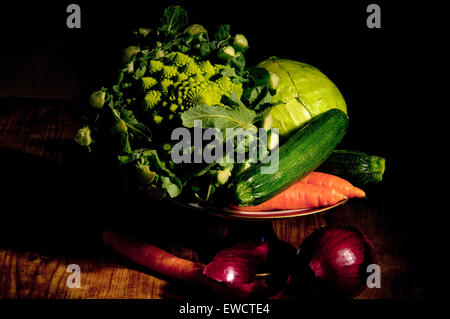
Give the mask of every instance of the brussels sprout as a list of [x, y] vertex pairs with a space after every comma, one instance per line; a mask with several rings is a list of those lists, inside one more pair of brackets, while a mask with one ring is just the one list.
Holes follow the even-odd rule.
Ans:
[[248, 46], [248, 41], [246, 37], [242, 34], [236, 34], [234, 38], [234, 45], [236, 49], [241, 50], [245, 50]]
[[230, 169], [227, 168], [223, 170], [219, 170], [217, 173], [217, 181], [222, 185], [226, 183], [230, 177], [231, 176], [231, 172]]
[[91, 137], [91, 131], [89, 127], [87, 126], [84, 127], [78, 130], [78, 132], [75, 138], [75, 140], [79, 145], [84, 146], [89, 146], [93, 141]]
[[218, 57], [221, 59], [225, 60], [229, 60], [235, 57], [236, 57], [236, 53], [234, 48], [232, 46], [228, 46], [222, 49], [218, 52]]
[[149, 185], [154, 181], [157, 174], [155, 172], [151, 171], [148, 165], [142, 165], [138, 167], [137, 166], [136, 174], [136, 178], [139, 184], [145, 186]]
[[160, 49], [156, 52], [155, 57], [156, 59], [160, 59], [164, 58], [165, 54], [163, 50]]
[[140, 50], [137, 46], [130, 46], [123, 50], [122, 55], [122, 60], [124, 64], [127, 64], [131, 62], [133, 56], [137, 54]]
[[278, 81], [271, 76], [271, 80], [276, 91], [272, 101], [279, 104], [272, 107], [270, 111], [265, 113], [264, 124], [264, 128], [268, 130], [273, 127], [279, 128], [279, 133], [280, 137], [285, 137], [290, 133], [297, 129], [310, 119], [332, 108], [337, 108], [347, 113], [346, 102], [338, 89], [332, 81], [316, 68], [307, 64], [287, 59], [280, 59], [273, 57], [260, 63], [258, 66], [265, 69], [278, 77]]
[[103, 108], [103, 107], [105, 103], [105, 99], [106, 93], [102, 91], [96, 91], [91, 94], [89, 98], [89, 103], [95, 108], [99, 109]]
[[145, 37], [151, 32], [151, 29], [149, 28], [139, 28], [138, 31], [139, 34]]
[[111, 133], [114, 134], [115, 134], [123, 132], [127, 133], [128, 129], [126, 124], [122, 119], [116, 123], [111, 129]]
[[207, 32], [205, 28], [201, 25], [197, 24], [193, 24], [186, 28], [185, 32], [192, 36], [196, 35], [200, 33], [205, 33]]
[[132, 60], [131, 63], [130, 61], [127, 65], [127, 68], [126, 69], [127, 73], [133, 73], [134, 71], [134, 64]]

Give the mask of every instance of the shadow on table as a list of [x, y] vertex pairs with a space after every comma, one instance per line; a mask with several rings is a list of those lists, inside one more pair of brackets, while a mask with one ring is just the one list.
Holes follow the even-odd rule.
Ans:
[[[12, 150], [0, 148], [1, 163], [0, 172], [2, 179], [0, 190], [2, 201], [1, 217], [0, 248], [40, 252], [52, 255], [66, 253], [83, 255], [96, 253], [102, 248], [101, 233], [106, 226], [128, 231], [161, 247], [188, 257], [208, 260], [219, 249], [228, 245], [226, 237], [229, 232], [237, 229], [246, 223], [232, 221], [184, 209], [162, 201], [155, 202], [142, 195], [123, 192], [118, 175], [114, 168], [94, 160], [78, 152], [70, 142], [64, 147], [64, 157], [61, 163]], [[190, 250], [201, 253], [191, 253]]]

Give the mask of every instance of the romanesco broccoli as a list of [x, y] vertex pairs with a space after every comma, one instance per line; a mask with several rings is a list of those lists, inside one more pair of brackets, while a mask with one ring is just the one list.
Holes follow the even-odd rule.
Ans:
[[154, 90], [150, 90], [145, 96], [144, 101], [144, 105], [146, 109], [150, 109], [154, 107], [161, 101], [161, 97], [162, 93], [160, 91]]
[[162, 69], [162, 77], [168, 79], [170, 79], [176, 76], [178, 72], [176, 66], [166, 65], [164, 65]]
[[200, 104], [217, 105], [221, 104], [222, 95], [229, 96], [234, 92], [239, 99], [243, 93], [242, 84], [233, 83], [229, 77], [219, 74], [225, 67], [225, 65], [217, 64], [212, 65], [209, 60], [202, 60], [196, 56], [191, 56], [180, 52], [176, 52], [165, 57], [160, 60], [153, 60], [149, 61], [147, 70], [145, 76], [140, 79], [140, 88], [144, 92], [143, 105], [144, 109], [151, 112], [150, 116], [154, 124], [159, 125], [167, 120], [176, 119], [180, 117], [173, 114], [179, 115], [185, 110]]
[[162, 69], [164, 65], [161, 61], [153, 60], [152, 59], [149, 63], [149, 68], [148, 70], [150, 74], [154, 74], [157, 73], [162, 70]]
[[142, 77], [141, 80], [141, 85], [142, 89], [147, 90], [148, 90], [153, 87], [158, 83], [156, 79], [152, 77]]

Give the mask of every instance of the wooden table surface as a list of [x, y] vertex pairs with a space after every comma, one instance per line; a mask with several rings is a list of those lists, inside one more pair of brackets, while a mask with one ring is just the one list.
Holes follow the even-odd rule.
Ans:
[[[189, 296], [201, 296], [204, 292], [189, 286], [168, 280], [130, 263], [111, 252], [102, 245], [101, 234], [104, 227], [117, 225], [131, 229], [178, 256], [199, 261], [207, 261], [213, 251], [236, 222], [164, 206], [157, 206], [145, 201], [131, 199], [123, 195], [115, 170], [104, 163], [99, 163], [78, 151], [72, 140], [80, 124], [80, 115], [84, 107], [81, 103], [61, 100], [0, 98], [0, 173], [1, 179], [0, 194], [2, 200], [0, 226], [0, 298], [153, 298], [183, 298]], [[421, 298], [423, 294], [423, 278], [421, 274], [418, 259], [411, 248], [417, 239], [417, 223], [405, 221], [398, 212], [399, 206], [392, 194], [395, 185], [391, 185], [388, 174], [383, 183], [367, 189], [367, 199], [351, 201], [330, 211], [308, 216], [273, 221], [272, 225], [278, 237], [298, 247], [305, 238], [315, 230], [326, 225], [352, 225], [365, 233], [374, 242], [381, 271], [381, 288], [368, 289], [357, 298], [381, 299], [400, 298]], [[66, 281], [69, 275], [66, 268], [71, 264], [79, 264], [81, 272], [81, 288], [68, 288]]]

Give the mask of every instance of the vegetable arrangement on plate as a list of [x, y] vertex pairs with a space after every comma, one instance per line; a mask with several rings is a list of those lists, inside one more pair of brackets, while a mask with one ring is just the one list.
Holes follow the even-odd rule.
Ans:
[[[124, 171], [126, 189], [146, 193], [153, 199], [169, 198], [184, 202], [196, 202], [218, 207], [232, 206], [240, 210], [260, 210], [299, 209], [332, 205], [344, 199], [364, 196], [364, 191], [355, 187], [382, 180], [385, 159], [350, 150], [335, 150], [346, 132], [349, 122], [345, 100], [333, 82], [317, 69], [301, 62], [270, 57], [255, 66], [247, 66], [245, 56], [250, 46], [245, 35], [231, 33], [230, 25], [220, 25], [213, 34], [200, 24], [189, 25], [186, 11], [179, 6], [171, 6], [164, 11], [158, 28], [140, 28], [135, 32], [129, 46], [122, 53], [123, 66], [119, 71], [116, 83], [92, 93], [89, 100], [92, 107], [85, 123], [74, 139], [91, 152], [105, 154]], [[242, 136], [235, 132], [246, 132]]]
[[[336, 150], [349, 126], [346, 102], [335, 84], [315, 67], [292, 60], [269, 57], [255, 66], [247, 66], [245, 56], [251, 44], [243, 34], [233, 34], [229, 25], [220, 25], [213, 34], [200, 24], [189, 25], [187, 14], [179, 5], [165, 9], [158, 28], [138, 28], [122, 56], [122, 65], [115, 84], [92, 93], [88, 101], [92, 107], [85, 123], [74, 140], [90, 152], [103, 155], [119, 165], [124, 173], [123, 183], [127, 190], [145, 193], [154, 201], [169, 198], [184, 203], [195, 203], [203, 207], [230, 208], [248, 213], [333, 206], [349, 198], [365, 198], [364, 185], [381, 182], [385, 167], [385, 159], [353, 150]], [[104, 244], [131, 260], [169, 278], [202, 284], [218, 293], [244, 297], [259, 293], [274, 297], [285, 295], [303, 296], [303, 288], [313, 287], [316, 292], [325, 291], [328, 296], [355, 297], [366, 285], [364, 267], [376, 261], [372, 243], [356, 229], [345, 227], [332, 227], [316, 231], [304, 241], [297, 254], [291, 245], [274, 240], [239, 243], [220, 252], [206, 266], [179, 258], [150, 244], [138, 242], [107, 229], [103, 235]]]

